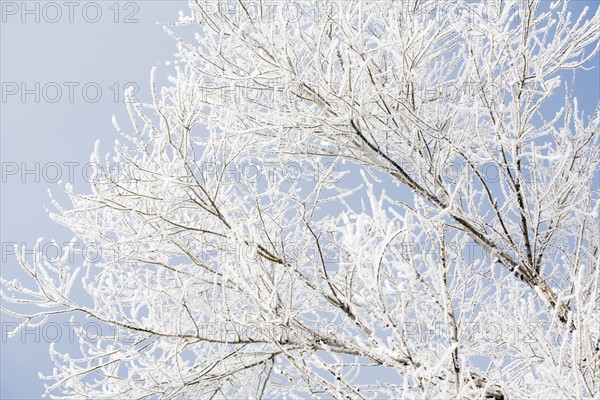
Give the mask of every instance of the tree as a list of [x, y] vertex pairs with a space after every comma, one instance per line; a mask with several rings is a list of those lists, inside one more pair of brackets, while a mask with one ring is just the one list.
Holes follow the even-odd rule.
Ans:
[[[131, 128], [116, 128], [124, 138], [101, 165], [128, 165], [127, 170], [98, 169], [89, 194], [78, 194], [66, 186], [72, 205], [65, 209], [58, 204], [52, 217], [72, 230], [78, 241], [98, 247], [99, 258], [74, 266], [66, 261], [74, 246], [67, 246], [63, 260], [32, 262], [22, 255], [19, 262], [35, 283], [35, 290], [4, 280], [5, 300], [39, 306], [35, 313], [10, 312], [23, 318], [23, 327], [57, 314], [82, 315], [122, 331], [124, 336], [105, 335], [90, 342], [80, 329], [80, 358], [50, 350], [57, 367], [50, 377], [49, 393], [98, 398], [180, 397], [185, 398], [307, 397], [356, 398], [597, 398], [600, 394], [600, 287], [598, 166], [600, 157], [600, 114], [581, 111], [567, 79], [599, 53], [600, 13], [571, 16], [568, 1], [470, 2], [423, 1], [274, 2], [229, 0], [216, 2], [190, 1], [190, 14], [167, 30], [178, 42], [177, 62], [169, 86], [157, 88], [152, 70], [152, 103], [130, 103]], [[87, 299], [72, 289], [80, 279]], [[187, 26], [195, 29], [195, 38], [186, 38]], [[102, 163], [97, 149], [91, 161]]]

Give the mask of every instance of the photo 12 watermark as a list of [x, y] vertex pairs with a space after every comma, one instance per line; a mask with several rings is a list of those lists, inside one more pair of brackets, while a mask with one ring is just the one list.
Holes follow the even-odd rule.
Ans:
[[107, 244], [102, 244], [90, 241], [86, 242], [82, 241], [73, 240], [61, 243], [54, 241], [38, 241], [33, 244], [22, 242], [6, 241], [2, 242], [2, 263], [7, 263], [17, 257], [21, 258], [30, 259], [37, 265], [42, 262], [57, 263], [61, 262], [75, 263], [82, 260], [86, 263], [95, 263], [107, 261], [126, 262], [131, 262], [133, 258], [141, 247], [140, 243], [132, 242], [118, 242]]
[[110, 21], [114, 23], [133, 24], [139, 23], [140, 2], [126, 1], [101, 1], [97, 2], [93, 1], [1, 1], [0, 5], [1, 9], [1, 19], [3, 24], [20, 23], [24, 24], [35, 23], [55, 24], [60, 23], [85, 23], [94, 24], [104, 21]]
[[26, 162], [6, 161], [1, 163], [1, 179], [3, 184], [16, 182], [24, 184], [41, 183], [48, 183], [55, 184], [60, 182], [72, 184], [76, 182], [99, 183], [109, 181], [115, 183], [132, 183], [140, 180], [140, 171], [134, 164], [127, 162], [117, 162], [106, 164], [94, 162], [81, 163], [76, 161], [48, 162]]
[[[269, 341], [283, 343], [318, 338], [324, 339], [333, 338], [338, 334], [340, 328], [337, 323], [323, 321], [311, 325], [304, 329], [294, 326], [273, 322], [250, 322], [246, 323], [223, 321], [205, 321], [195, 323], [187, 331], [165, 336], [179, 335], [191, 338], [195, 337], [207, 340], [226, 342], [262, 342]], [[130, 344], [139, 339], [140, 332], [114, 324], [92, 321], [83, 323], [76, 321], [61, 322], [50, 321], [41, 323], [22, 324], [15, 322], [1, 322], [1, 342], [6, 343], [12, 340], [17, 340], [23, 343], [78, 343], [82, 340], [89, 343], [94, 344], [101, 340], [108, 340], [125, 344]], [[160, 329], [149, 326], [142, 330], [149, 332], [155, 332], [160, 337]]]
[[73, 81], [51, 82], [29, 81], [3, 81], [1, 84], [1, 97], [2, 103], [48, 103], [52, 104], [57, 103], [82, 103], [94, 104], [100, 102], [103, 98], [111, 100], [115, 103], [136, 103], [139, 101], [135, 97], [139, 90], [139, 85], [135, 82], [116, 82], [104, 83], [92, 81], [83, 82]]
[[[225, 23], [229, 22], [240, 23], [244, 22], [263, 23], [272, 23], [279, 20], [289, 23], [300, 23], [309, 21], [314, 24], [333, 24], [342, 22], [354, 11], [353, 3], [345, 0], [328, 0], [317, 2], [296, 0], [286, 1], [269, 0], [265, 1], [247, 1], [242, 4], [235, 1], [225, 0], [201, 0], [193, 3], [191, 19], [199, 23], [205, 23], [209, 21]], [[392, 9], [396, 12], [399, 22], [417, 21], [421, 23], [434, 20], [439, 22], [443, 20], [452, 23], [464, 22], [471, 23], [478, 18], [490, 21], [497, 21], [501, 14], [502, 0], [469, 0], [461, 2], [416, 2], [412, 0], [390, 0], [374, 2]], [[516, 2], [511, 7], [513, 11], [513, 22], [517, 22], [521, 17], [523, 11]]]

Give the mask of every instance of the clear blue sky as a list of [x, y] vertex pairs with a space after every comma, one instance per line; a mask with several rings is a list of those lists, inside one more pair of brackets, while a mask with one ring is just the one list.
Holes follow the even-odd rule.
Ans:
[[[61, 7], [61, 18], [51, 23], [57, 16], [55, 9], [44, 7], [48, 2], [25, 2], [31, 11], [37, 3], [39, 8], [39, 22], [35, 21], [36, 13], [26, 15], [21, 7], [24, 2], [2, 2], [1, 32], [1, 80], [7, 90], [12, 88], [11, 82], [28, 84], [26, 89], [35, 89], [35, 82], [40, 82], [41, 102], [35, 103], [35, 94], [28, 94], [23, 103], [20, 94], [5, 97], [1, 104], [1, 157], [6, 173], [16, 162], [20, 172], [22, 164], [35, 171], [35, 162], [40, 163], [40, 171], [26, 175], [23, 183], [21, 174], [5, 176], [1, 192], [1, 240], [3, 244], [2, 277], [14, 277], [18, 269], [15, 257], [6, 254], [5, 243], [12, 242], [33, 244], [42, 235], [46, 242], [54, 237], [60, 242], [68, 240], [73, 236], [64, 228], [49, 220], [45, 211], [49, 204], [48, 187], [60, 198], [61, 189], [47, 180], [54, 180], [55, 170], [49, 163], [58, 163], [64, 180], [68, 179], [70, 161], [75, 178], [75, 187], [86, 191], [87, 182], [82, 178], [83, 167], [88, 161], [96, 139], [102, 139], [102, 151], [108, 152], [117, 136], [111, 123], [111, 114], [117, 115], [126, 127], [127, 120], [122, 97], [122, 86], [129, 82], [138, 83], [140, 99], [148, 100], [150, 68], [156, 64], [162, 72], [173, 67], [166, 67], [163, 61], [174, 58], [175, 41], [167, 35], [158, 21], [165, 23], [176, 20], [178, 11], [188, 9], [187, 1], [137, 1], [125, 8], [126, 2], [120, 2], [117, 15], [114, 1], [97, 1], [101, 14], [97, 23], [94, 5], [84, 10], [85, 1], [72, 10], [73, 22], [69, 22], [69, 8]], [[38, 371], [50, 372], [52, 367], [48, 352], [48, 345], [41, 336], [38, 344], [34, 334], [28, 334], [22, 342], [19, 337], [1, 341], [0, 399], [32, 398], [41, 398], [44, 382], [38, 378]], [[56, 85], [62, 89], [62, 98], [54, 103], [49, 102], [57, 97]], [[101, 87], [102, 94], [94, 104], [96, 87]], [[73, 103], [69, 98], [69, 85], [73, 88]], [[66, 335], [60, 340], [61, 348], [65, 348]], [[19, 8], [14, 16], [11, 8], [15, 3]], [[2, 315], [2, 322], [11, 321], [6, 315]], [[47, 331], [46, 336], [51, 337], [55, 334]]]

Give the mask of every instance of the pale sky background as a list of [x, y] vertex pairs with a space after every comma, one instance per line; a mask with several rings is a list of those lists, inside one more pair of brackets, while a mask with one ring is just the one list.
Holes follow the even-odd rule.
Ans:
[[[39, 162], [41, 176], [44, 163], [57, 162], [67, 180], [69, 171], [64, 162], [79, 162], [81, 167], [74, 167], [75, 187], [87, 191], [87, 183], [82, 177], [82, 166], [88, 162], [96, 139], [100, 139], [103, 153], [109, 152], [117, 135], [111, 123], [111, 115], [115, 114], [126, 128], [128, 121], [122, 99], [122, 87], [128, 82], [135, 82], [139, 87], [138, 98], [149, 100], [150, 69], [156, 65], [163, 76], [172, 69], [163, 62], [173, 58], [175, 43], [156, 22], [167, 23], [177, 20], [179, 10], [188, 10], [187, 1], [151, 1], [128, 2], [119, 2], [118, 24], [114, 22], [116, 1], [96, 1], [103, 13], [97, 23], [86, 22], [82, 13], [84, 1], [73, 12], [74, 23], [69, 22], [68, 8], [61, 6], [62, 18], [56, 23], [45, 22], [43, 13], [38, 24], [34, 15], [28, 15], [25, 24], [21, 20], [21, 12], [7, 16], [7, 3], [22, 5], [22, 1], [2, 3], [1, 46], [1, 82], [26, 82], [31, 89], [37, 80], [42, 87], [49, 82], [57, 82], [63, 89], [62, 99], [54, 104], [41, 99], [36, 103], [33, 95], [28, 95], [24, 104], [19, 95], [9, 96], [1, 102], [1, 160], [6, 169], [9, 162], [24, 163], [31, 169]], [[6, 176], [1, 188], [1, 241], [34, 244], [38, 237], [55, 238], [60, 242], [68, 240], [72, 237], [69, 231], [49, 220], [44, 208], [51, 207], [47, 191], [49, 187], [61, 199], [59, 186], [45, 181], [42, 176], [38, 184], [33, 173], [22, 183], [20, 175]], [[3, 329], [1, 347], [0, 399], [39, 399], [44, 392], [43, 383], [38, 377], [38, 371], [51, 372], [53, 366], [48, 353], [48, 344], [41, 337], [38, 344], [34, 334], [27, 335], [24, 342], [18, 337], [7, 340]], [[82, 87], [88, 82], [97, 82], [103, 94], [95, 104], [82, 97]], [[18, 268], [15, 257], [7, 255], [3, 244], [2, 277], [14, 277]], [[73, 103], [69, 103], [68, 88], [63, 82], [75, 82]], [[119, 103], [114, 103], [115, 81], [119, 86]], [[88, 7], [86, 17], [94, 19], [94, 5]], [[123, 23], [124, 18], [131, 14], [139, 22]], [[55, 10], [46, 8], [47, 19], [53, 19]], [[56, 92], [48, 85], [48, 95], [54, 97]], [[64, 329], [61, 345], [69, 339]], [[88, 91], [91, 100], [95, 94], [92, 86]], [[4, 313], [1, 322], [11, 321]], [[38, 2], [42, 14], [45, 2]], [[32, 10], [36, 2], [26, 2]], [[48, 168], [47, 175], [53, 181]], [[49, 330], [48, 337], [55, 336]]]
[[[61, 242], [73, 237], [67, 230], [48, 219], [45, 208], [50, 206], [48, 188], [60, 199], [61, 188], [43, 179], [44, 164], [54, 162], [59, 164], [65, 180], [69, 171], [64, 162], [76, 162], [80, 165], [74, 167], [75, 187], [87, 192], [87, 185], [82, 176], [82, 166], [87, 163], [96, 139], [101, 139], [102, 154], [110, 151], [116, 134], [111, 123], [111, 115], [116, 114], [125, 129], [128, 121], [122, 99], [122, 87], [130, 81], [139, 86], [138, 98], [148, 101], [150, 68], [159, 66], [158, 75], [163, 77], [173, 69], [164, 62], [173, 58], [175, 43], [156, 22], [166, 23], [176, 21], [178, 10], [187, 10], [187, 1], [153, 1], [97, 1], [102, 14], [97, 23], [90, 23], [83, 18], [82, 9], [89, 2], [80, 1], [73, 14], [74, 22], [69, 22], [68, 7], [61, 6], [62, 17], [54, 24], [46, 20], [55, 18], [55, 9], [47, 8], [44, 19], [44, 2], [1, 1], [2, 13], [0, 52], [0, 78], [2, 85], [0, 153], [3, 169], [0, 210], [2, 253], [1, 276], [9, 278], [19, 276], [16, 258], [6, 253], [6, 243], [26, 243], [31, 247], [39, 237], [54, 238]], [[48, 353], [48, 343], [41, 338], [37, 344], [35, 334], [6, 340], [4, 327], [12, 320], [3, 314], [0, 347], [0, 399], [40, 398], [44, 389], [37, 372], [50, 372], [53, 366]], [[55, 81], [62, 89], [62, 97], [56, 104], [40, 99], [39, 103], [29, 94], [23, 103], [19, 94], [6, 97], [10, 82], [25, 82], [28, 88], [34, 88], [35, 82], [40, 82], [40, 87]], [[579, 74], [576, 92], [584, 109], [592, 113], [600, 96], [600, 73], [596, 70]], [[32, 170], [36, 162], [40, 163], [39, 182], [34, 173], [26, 175], [23, 182], [20, 175], [4, 176], [7, 168], [23, 163]], [[91, 81], [103, 90], [99, 102], [93, 103], [82, 97], [82, 87]], [[16, 15], [9, 15], [13, 6], [34, 8], [36, 3], [40, 9], [40, 22], [35, 22], [35, 15], [24, 15], [19, 8]], [[587, 4], [594, 10], [598, 7], [598, 1], [573, 1], [574, 13]], [[68, 100], [68, 87], [63, 82], [77, 82], [72, 103]], [[131, 23], [123, 23], [127, 15], [139, 21]], [[60, 345], [68, 345], [65, 328]], [[119, 9], [118, 22], [114, 22], [116, 5]], [[86, 15], [94, 18], [93, 6]], [[48, 86], [48, 94], [53, 97], [55, 92]], [[115, 82], [119, 97], [115, 103]], [[600, 65], [598, 56], [593, 64]], [[54, 173], [54, 169], [45, 169], [49, 173]]]

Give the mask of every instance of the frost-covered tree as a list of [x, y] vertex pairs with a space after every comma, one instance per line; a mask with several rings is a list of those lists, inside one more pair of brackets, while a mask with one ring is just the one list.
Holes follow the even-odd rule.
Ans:
[[[599, 207], [600, 113], [582, 111], [572, 93], [576, 70], [590, 66], [599, 49], [600, 13], [585, 9], [581, 16], [571, 16], [568, 1], [419, 1], [274, 2], [231, 0], [190, 2], [190, 12], [166, 30], [177, 40], [178, 52], [169, 85], [156, 87], [156, 69], [152, 74], [152, 102], [129, 104], [131, 126], [114, 124], [123, 138], [101, 164], [129, 166], [121, 171], [98, 170], [88, 195], [66, 188], [71, 204], [51, 216], [72, 230], [77, 241], [98, 247], [100, 257], [69, 264], [70, 245], [61, 261], [19, 259], [35, 286], [4, 281], [4, 299], [17, 304], [7, 311], [24, 318], [22, 328], [58, 314], [84, 315], [123, 333], [87, 340], [79, 330], [81, 355], [50, 351], [56, 365], [47, 392], [61, 396], [104, 398], [300, 398], [598, 398], [600, 394], [600, 246]], [[14, 310], [32, 302], [40, 311], [21, 315]], [[98, 150], [91, 161], [102, 162]]]

